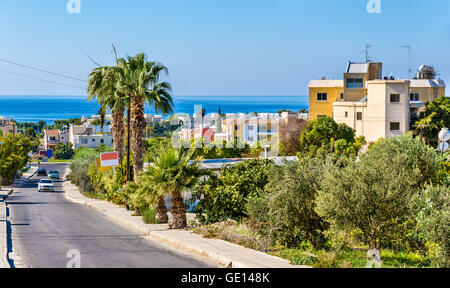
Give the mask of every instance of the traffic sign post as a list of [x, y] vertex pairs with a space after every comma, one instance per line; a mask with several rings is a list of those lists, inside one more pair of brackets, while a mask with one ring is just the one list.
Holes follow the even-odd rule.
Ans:
[[100, 154], [100, 159], [102, 168], [103, 167], [112, 167], [119, 166], [118, 153], [116, 152], [113, 152], [109, 153], [104, 153]]

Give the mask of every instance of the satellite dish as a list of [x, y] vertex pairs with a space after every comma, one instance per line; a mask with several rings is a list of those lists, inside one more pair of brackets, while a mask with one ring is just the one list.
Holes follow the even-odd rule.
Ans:
[[438, 150], [442, 152], [444, 152], [448, 151], [450, 146], [448, 142], [443, 142], [439, 144]]
[[438, 136], [440, 141], [444, 142], [448, 142], [450, 139], [450, 133], [448, 128], [443, 128], [439, 134], [439, 136]]

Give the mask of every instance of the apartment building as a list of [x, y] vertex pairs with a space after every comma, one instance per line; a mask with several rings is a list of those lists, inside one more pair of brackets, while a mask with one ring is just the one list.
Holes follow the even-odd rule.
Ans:
[[406, 80], [373, 80], [367, 82], [368, 96], [358, 101], [338, 101], [334, 103], [334, 109], [333, 113], [335, 122], [345, 124], [355, 130], [357, 136], [364, 136], [368, 142], [374, 142], [381, 138], [396, 136], [402, 135], [409, 131], [410, 117], [410, 99], [409, 95], [410, 89], [410, 81]]
[[382, 63], [357, 63], [349, 62], [343, 75], [344, 80], [312, 80], [309, 85], [310, 118], [315, 119], [319, 117], [331, 117], [338, 123], [344, 123], [355, 130], [357, 136], [365, 136], [368, 141], [376, 141], [380, 138], [404, 134], [409, 130], [410, 123], [413, 118], [418, 116], [425, 107], [426, 102], [432, 101], [438, 97], [445, 94], [445, 84], [443, 80], [434, 78], [436, 74], [432, 66], [421, 65], [415, 78], [411, 80], [396, 80], [393, 76], [382, 78]]
[[[311, 80], [309, 84], [309, 107], [310, 119], [314, 119], [326, 116], [334, 118], [334, 103], [348, 101], [355, 102], [359, 101], [368, 95], [368, 87], [367, 82], [375, 80], [387, 80], [382, 77], [382, 63], [371, 62], [365, 63], [348, 62], [343, 76], [343, 80]], [[412, 115], [419, 113], [425, 107], [425, 103], [433, 100], [442, 95], [445, 95], [446, 86], [443, 80], [435, 78], [436, 74], [432, 66], [421, 65], [418, 70], [416, 77], [410, 80], [410, 88], [409, 97], [411, 104], [411, 109]]]

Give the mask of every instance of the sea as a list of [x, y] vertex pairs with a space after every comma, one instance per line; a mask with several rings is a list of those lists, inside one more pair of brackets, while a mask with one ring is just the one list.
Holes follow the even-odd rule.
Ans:
[[[101, 106], [95, 101], [88, 102], [86, 96], [0, 96], [0, 115], [16, 120], [18, 122], [33, 122], [44, 121], [51, 125], [55, 120], [87, 117], [97, 114]], [[220, 108], [221, 113], [248, 113], [252, 112], [265, 113], [274, 113], [281, 110], [297, 111], [301, 109], [308, 109], [308, 96], [174, 96], [174, 113], [192, 114], [198, 111], [200, 105], [205, 110], [206, 114], [213, 113], [217, 113]], [[152, 107], [146, 106], [145, 113], [157, 114]]]

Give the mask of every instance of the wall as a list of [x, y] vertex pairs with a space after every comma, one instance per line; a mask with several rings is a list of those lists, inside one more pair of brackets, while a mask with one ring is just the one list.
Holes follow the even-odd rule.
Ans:
[[[311, 120], [318, 118], [318, 116], [324, 116], [333, 117], [333, 103], [340, 100], [340, 94], [345, 92], [343, 87], [309, 87], [309, 116]], [[327, 101], [317, 101], [317, 93], [328, 93]]]

